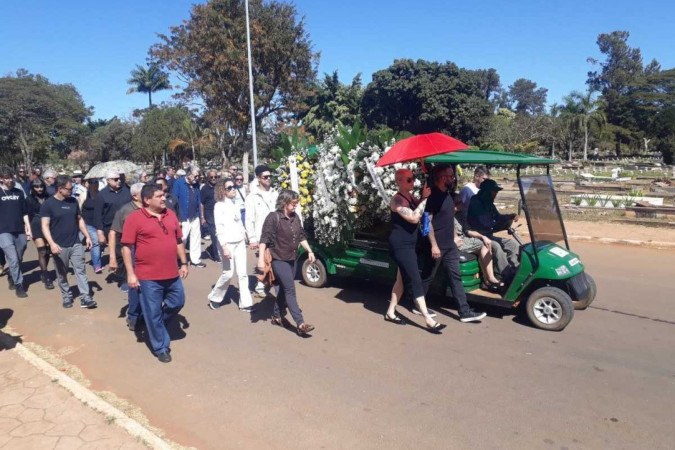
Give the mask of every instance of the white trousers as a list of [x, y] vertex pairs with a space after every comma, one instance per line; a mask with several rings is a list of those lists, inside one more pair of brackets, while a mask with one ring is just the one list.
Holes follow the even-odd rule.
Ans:
[[190, 249], [189, 253], [190, 257], [190, 261], [194, 264], [199, 264], [201, 261], [201, 227], [200, 220], [198, 217], [193, 219], [181, 222], [181, 229], [183, 237], [183, 244], [190, 238], [189, 245]]
[[[218, 303], [222, 302], [226, 293], [230, 281], [233, 277], [235, 271], [236, 271], [240, 296], [239, 303], [239, 308], [251, 307], [253, 303], [251, 295], [248, 288], [247, 261], [247, 251], [245, 241], [243, 240], [237, 243], [224, 243], [231, 256], [229, 270], [223, 270], [208, 297], [209, 300]], [[221, 256], [224, 262], [227, 259]]]

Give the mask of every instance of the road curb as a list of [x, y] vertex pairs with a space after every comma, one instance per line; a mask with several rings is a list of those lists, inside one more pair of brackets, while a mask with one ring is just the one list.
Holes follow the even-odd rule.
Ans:
[[657, 248], [670, 248], [675, 249], [675, 242], [648, 241], [623, 239], [599, 237], [590, 236], [568, 235], [568, 239], [576, 241], [584, 241], [601, 243], [606, 244], [616, 244]]
[[40, 357], [19, 342], [15, 341], [10, 335], [0, 333], [0, 341], [8, 348], [14, 349], [26, 361], [48, 376], [65, 389], [86, 406], [110, 418], [114, 418], [115, 424], [142, 441], [151, 448], [165, 450], [173, 449], [169, 443], [117, 408], [104, 400], [89, 389], [62, 372]]

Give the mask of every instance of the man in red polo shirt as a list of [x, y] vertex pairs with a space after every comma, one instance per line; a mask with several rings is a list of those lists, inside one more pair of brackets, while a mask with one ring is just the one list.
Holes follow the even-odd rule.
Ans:
[[[188, 268], [185, 249], [182, 239], [181, 227], [174, 212], [166, 208], [165, 195], [159, 185], [145, 185], [141, 191], [143, 207], [129, 215], [123, 227], [121, 243], [123, 246], [122, 253], [127, 273], [127, 281], [130, 289], [141, 289], [141, 307], [145, 320], [152, 350], [160, 362], [167, 363], [171, 361], [170, 350], [170, 338], [165, 325], [174, 318], [184, 305], [185, 297], [182, 280], [188, 276]], [[132, 258], [131, 246], [135, 246], [135, 263]], [[179, 258], [180, 267], [174, 262]]]

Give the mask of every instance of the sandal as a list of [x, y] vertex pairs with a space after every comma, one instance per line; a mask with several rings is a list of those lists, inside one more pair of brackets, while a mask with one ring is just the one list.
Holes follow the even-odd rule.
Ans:
[[433, 334], [441, 334], [440, 331], [445, 328], [446, 328], [447, 324], [441, 324], [438, 322], [433, 322], [435, 323], [431, 326], [430, 327], [427, 323], [426, 330], [429, 332]]
[[279, 326], [283, 328], [289, 329], [292, 328], [292, 324], [284, 317], [281, 317], [275, 316], [271, 318], [271, 324], [274, 325]]
[[505, 286], [503, 282], [493, 283], [488, 282], [484, 282], [482, 283], [481, 284], [481, 289], [487, 291], [492, 292], [499, 293], [504, 287]]
[[385, 313], [384, 318], [385, 321], [400, 325], [405, 325], [405, 323], [399, 316], [395, 315], [392, 317], [387, 314], [389, 313]]
[[312, 325], [307, 323], [303, 323], [297, 327], [297, 334], [300, 336], [304, 336], [309, 335], [307, 334], [315, 329], [316, 328]]

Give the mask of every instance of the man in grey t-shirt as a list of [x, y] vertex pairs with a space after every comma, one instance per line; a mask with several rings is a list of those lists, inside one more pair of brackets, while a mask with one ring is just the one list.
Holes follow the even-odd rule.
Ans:
[[[124, 205], [115, 213], [108, 238], [110, 247], [110, 255], [116, 255], [118, 248], [117, 242], [121, 239], [124, 223], [129, 215], [140, 208], [142, 204], [140, 193], [144, 185], [143, 183], [135, 183], [130, 188], [130, 192], [132, 201]], [[140, 289], [129, 288], [128, 293], [128, 305], [126, 322], [129, 329], [135, 331], [136, 324], [141, 312], [140, 303]], [[111, 270], [118, 271], [117, 259], [111, 257], [109, 266]], [[121, 269], [122, 273], [121, 276], [126, 279], [126, 273], [123, 265]]]

